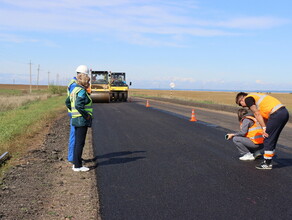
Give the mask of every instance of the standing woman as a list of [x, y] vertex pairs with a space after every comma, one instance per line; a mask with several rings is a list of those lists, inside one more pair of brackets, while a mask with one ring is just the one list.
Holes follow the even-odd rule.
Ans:
[[[72, 117], [71, 112], [68, 108], [68, 114], [70, 118], [70, 130], [68, 146], [68, 161], [71, 163], [73, 163], [74, 159], [74, 154], [75, 136], [75, 128], [76, 127], [72, 126]], [[70, 96], [70, 94], [73, 90], [77, 84], [77, 78], [74, 76], [72, 80], [69, 83], [67, 89], [67, 95]], [[89, 70], [87, 66], [83, 65], [79, 65], [76, 70], [77, 75], [81, 73], [88, 74], [89, 74]]]
[[86, 90], [89, 86], [90, 79], [88, 75], [83, 73], [77, 74], [77, 85], [70, 94], [70, 95], [66, 100], [66, 105], [68, 109], [72, 111], [72, 124], [75, 128], [75, 135], [74, 156], [74, 160], [73, 171], [89, 171], [89, 168], [82, 166], [82, 159], [81, 159], [86, 137], [88, 127], [91, 127], [92, 121], [92, 101], [89, 95]]

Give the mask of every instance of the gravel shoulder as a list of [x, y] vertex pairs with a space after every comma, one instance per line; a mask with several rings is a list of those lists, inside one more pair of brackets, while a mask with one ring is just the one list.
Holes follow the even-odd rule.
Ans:
[[72, 165], [66, 161], [67, 151], [67, 145], [69, 134], [69, 118], [65, 114], [55, 120], [52, 124], [48, 124], [46, 128], [35, 136], [31, 138], [27, 153], [20, 159], [16, 163], [4, 176], [0, 186], [0, 219], [6, 220], [25, 219], [73, 219], [83, 220], [92, 219], [100, 219], [97, 186], [95, 174], [95, 164], [93, 158], [91, 133], [91, 129], [89, 129], [83, 155], [83, 158], [87, 161], [86, 165], [92, 169], [88, 172], [72, 172]]

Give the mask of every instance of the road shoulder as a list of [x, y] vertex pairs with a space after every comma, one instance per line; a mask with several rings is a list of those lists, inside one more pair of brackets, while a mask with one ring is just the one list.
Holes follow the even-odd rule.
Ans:
[[[72, 165], [66, 161], [68, 136], [69, 136], [69, 119], [65, 114], [62, 117], [57, 119], [50, 127], [49, 131], [41, 144], [30, 149], [25, 156], [18, 160], [18, 164], [6, 173], [0, 186], [0, 199], [1, 197], [0, 219], [59, 219], [100, 219], [99, 214], [99, 207], [96, 178], [94, 168], [89, 172], [72, 172]], [[95, 168], [93, 157], [91, 133], [91, 129], [89, 129], [83, 155], [84, 159], [88, 159], [87, 166]]]

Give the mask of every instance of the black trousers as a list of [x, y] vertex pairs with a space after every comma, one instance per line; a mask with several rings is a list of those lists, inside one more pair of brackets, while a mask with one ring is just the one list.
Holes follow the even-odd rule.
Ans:
[[267, 151], [273, 151], [276, 147], [277, 142], [281, 132], [284, 127], [288, 121], [289, 119], [289, 113], [285, 107], [281, 107], [283, 108], [278, 109], [275, 113], [271, 114], [267, 122], [266, 127], [267, 125], [266, 131], [269, 135], [269, 137], [264, 139], [264, 150]]
[[74, 154], [74, 164], [75, 168], [79, 168], [82, 167], [82, 156], [83, 150], [85, 143], [86, 136], [88, 128], [89, 127], [75, 127], [75, 137]]

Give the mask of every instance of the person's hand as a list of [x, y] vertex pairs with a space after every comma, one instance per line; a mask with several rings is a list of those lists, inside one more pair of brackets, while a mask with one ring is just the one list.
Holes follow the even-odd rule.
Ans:
[[91, 117], [89, 113], [86, 119], [86, 120], [90, 120]]
[[233, 138], [234, 136], [234, 134], [227, 134], [227, 140], [229, 140]]
[[267, 134], [266, 131], [266, 127], [263, 127], [263, 136], [264, 138], [268, 138], [269, 136], [268, 132]]

